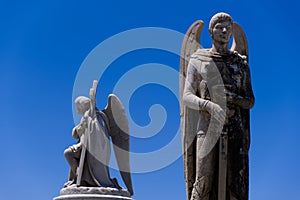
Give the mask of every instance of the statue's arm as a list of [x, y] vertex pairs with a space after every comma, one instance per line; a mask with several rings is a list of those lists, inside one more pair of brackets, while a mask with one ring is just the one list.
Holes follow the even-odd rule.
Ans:
[[252, 88], [251, 82], [250, 71], [248, 65], [246, 65], [245, 68], [244, 73], [243, 86], [241, 94], [234, 98], [234, 103], [239, 106], [243, 108], [244, 109], [249, 109], [253, 107], [254, 105], [255, 100]]
[[77, 132], [77, 127], [79, 126], [77, 126], [73, 128], [72, 133], [73, 138], [78, 139], [79, 139], [79, 136]]
[[226, 115], [225, 111], [217, 104], [205, 99], [198, 97], [196, 94], [202, 80], [201, 74], [198, 71], [196, 67], [200, 67], [201, 69], [201, 62], [196, 64], [195, 66], [195, 61], [191, 59], [187, 69], [187, 74], [184, 91], [183, 94], [183, 103], [190, 108], [196, 110], [201, 110], [209, 112], [211, 115], [221, 123], [223, 123], [225, 119]]
[[187, 71], [186, 79], [185, 81], [185, 85], [183, 93], [183, 103], [187, 106], [192, 109], [199, 110], [206, 110], [206, 105], [208, 102], [208, 100], [203, 99], [197, 96], [196, 93], [202, 79], [196, 68], [196, 64], [194, 60], [191, 59], [188, 66]]
[[81, 139], [79, 138], [84, 134], [85, 130], [87, 127], [87, 116], [86, 118], [85, 116], [81, 118], [81, 122], [76, 126], [73, 128], [72, 133], [73, 138], [77, 139]]

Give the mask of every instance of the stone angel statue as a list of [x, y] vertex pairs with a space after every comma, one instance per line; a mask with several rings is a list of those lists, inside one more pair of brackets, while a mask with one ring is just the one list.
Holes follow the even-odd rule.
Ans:
[[[200, 44], [200, 37], [204, 24], [201, 20], [194, 22], [187, 31], [182, 47], [180, 65], [180, 110], [184, 157], [184, 169], [186, 184], [187, 200], [248, 200], [248, 152], [250, 144], [250, 124], [249, 109], [253, 107], [254, 103], [254, 98], [250, 78], [250, 72], [248, 64], [248, 47], [245, 34], [240, 25], [233, 21], [231, 16], [226, 13], [218, 13], [211, 18], [209, 25], [209, 32], [212, 38], [212, 47], [208, 49], [203, 49]], [[227, 47], [232, 35], [233, 41], [230, 49]]]
[[[90, 98], [82, 96], [77, 97], [75, 101], [77, 113], [83, 116], [82, 117], [81, 122], [73, 129], [72, 136], [80, 141], [76, 144], [71, 146], [65, 150], [64, 155], [70, 166], [69, 180], [61, 191], [61, 195], [80, 193], [92, 193], [114, 195], [124, 196], [129, 197], [133, 195], [132, 181], [130, 171], [129, 148], [129, 132], [127, 116], [123, 107], [119, 99], [113, 94], [109, 95], [108, 100], [108, 104], [104, 110], [100, 110], [96, 108], [96, 103], [95, 98], [98, 82], [94, 81], [93, 87], [90, 91]], [[117, 163], [123, 180], [127, 188], [127, 190], [121, 188], [117, 180], [110, 177], [109, 169], [109, 165], [111, 150], [111, 146], [110, 139], [111, 139]]]

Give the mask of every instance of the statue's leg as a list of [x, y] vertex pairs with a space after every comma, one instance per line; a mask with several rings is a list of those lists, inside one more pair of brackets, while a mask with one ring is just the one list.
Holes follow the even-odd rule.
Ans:
[[76, 171], [79, 164], [79, 161], [81, 152], [81, 148], [76, 148], [73, 146], [71, 146], [64, 151], [64, 155], [66, 159], [70, 166], [71, 170], [70, 174], [69, 181], [76, 179]]
[[216, 160], [217, 156], [216, 158], [217, 145], [212, 149], [210, 153], [202, 158], [199, 157], [202, 157], [199, 153], [202, 146], [205, 136], [204, 134], [201, 134], [197, 135], [197, 139], [196, 166], [196, 175], [195, 184], [194, 182], [191, 198], [191, 200], [210, 200], [212, 199], [211, 195], [213, 191], [213, 182], [215, 178]]
[[228, 191], [227, 189], [228, 195], [230, 200], [248, 200], [248, 187], [249, 173], [248, 158], [248, 154], [246, 148], [244, 147], [243, 140], [241, 139], [231, 139], [227, 142], [229, 142], [228, 149], [228, 184]]

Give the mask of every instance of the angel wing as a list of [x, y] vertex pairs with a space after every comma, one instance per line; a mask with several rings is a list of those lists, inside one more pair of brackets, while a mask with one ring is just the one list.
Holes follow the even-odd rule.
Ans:
[[238, 23], [234, 22], [233, 25], [233, 41], [231, 49], [233, 51], [237, 51], [238, 53], [247, 57], [247, 62], [248, 60], [248, 45], [247, 41], [246, 36], [242, 28]]
[[199, 112], [195, 110], [189, 108], [183, 105], [183, 99], [182, 101], [183, 92], [185, 84], [186, 74], [188, 65], [191, 55], [197, 51], [200, 47], [200, 36], [204, 25], [203, 21], [199, 20], [191, 25], [188, 30], [186, 34], [182, 45], [180, 63], [180, 75], [179, 79], [180, 79], [179, 85], [180, 97], [180, 112], [182, 135], [183, 148], [184, 170], [186, 184], [186, 188], [187, 198], [190, 199], [191, 194], [194, 182], [195, 182], [195, 169], [196, 171], [195, 162], [196, 153], [195, 148], [195, 139], [197, 124], [199, 116]]
[[[248, 44], [245, 33], [244, 32], [242, 28], [238, 23], [234, 22], [233, 25], [233, 41], [231, 49], [232, 51], [236, 51], [240, 54], [246, 57], [247, 63], [249, 59], [248, 52]], [[250, 113], [249, 109], [242, 109], [241, 111], [243, 127], [244, 127], [244, 133], [247, 140], [247, 146], [249, 150], [250, 142]], [[249, 73], [251, 72], [246, 72]]]
[[129, 132], [128, 121], [125, 110], [117, 96], [111, 93], [108, 98], [108, 104], [103, 111], [108, 117], [109, 129], [109, 135], [111, 136], [115, 154], [120, 173], [125, 184], [130, 194], [133, 195], [132, 181], [130, 171], [130, 157], [129, 153], [130, 147], [130, 141]]

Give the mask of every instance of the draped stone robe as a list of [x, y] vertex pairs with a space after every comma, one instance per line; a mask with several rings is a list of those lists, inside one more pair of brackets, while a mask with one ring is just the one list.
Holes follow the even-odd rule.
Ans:
[[[247, 113], [254, 103], [254, 96], [252, 90], [248, 65], [244, 58], [238, 54], [232, 52], [225, 54], [213, 53], [207, 50], [200, 49], [192, 55], [189, 63], [183, 97], [184, 104], [191, 109], [199, 110], [199, 117], [197, 129], [195, 149], [193, 155], [195, 161], [196, 169], [193, 179], [194, 183], [191, 198], [193, 200], [217, 200], [218, 196], [218, 156], [219, 152], [218, 137], [221, 131], [228, 133], [227, 183], [226, 200], [248, 200], [248, 152], [250, 143], [249, 126], [249, 116]], [[214, 129], [214, 124], [217, 123], [208, 112], [205, 107], [207, 101], [224, 104], [226, 111], [226, 122], [221, 130]], [[217, 98], [222, 98], [220, 88], [224, 89], [226, 94], [232, 94], [235, 98], [229, 102], [225, 100], [225, 104]], [[211, 142], [206, 142], [209, 136]]]

